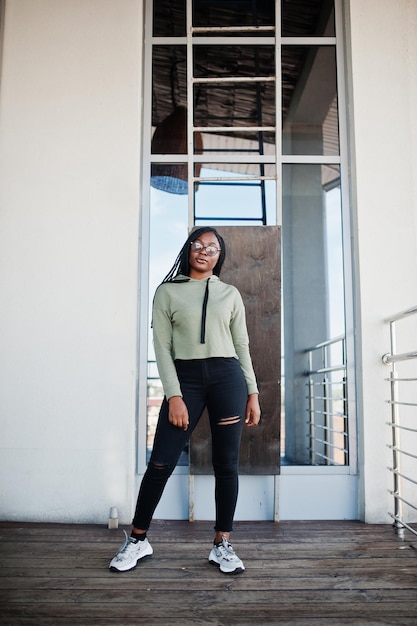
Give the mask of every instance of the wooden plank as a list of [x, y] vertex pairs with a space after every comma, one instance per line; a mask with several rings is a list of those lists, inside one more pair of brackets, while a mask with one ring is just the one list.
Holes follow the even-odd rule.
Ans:
[[[365, 595], [358, 601], [340, 602], [336, 596], [324, 602], [313, 602], [316, 592], [309, 596], [303, 596], [297, 604], [290, 600], [275, 603], [273, 597], [262, 598], [255, 602], [242, 604], [231, 594], [224, 594], [220, 598], [210, 592], [201, 592], [198, 596], [185, 594], [184, 602], [174, 604], [175, 600], [168, 596], [163, 597], [161, 602], [152, 603], [147, 592], [143, 599], [140, 592], [136, 590], [136, 598], [125, 599], [123, 603], [89, 601], [80, 597], [75, 597], [70, 601], [56, 603], [52, 606], [48, 603], [42, 602], [34, 604], [27, 601], [19, 607], [11, 605], [5, 607], [0, 604], [4, 624], [11, 624], [13, 618], [21, 615], [30, 616], [38, 620], [37, 624], [43, 624], [43, 618], [54, 616], [56, 620], [62, 620], [69, 625], [75, 617], [91, 620], [94, 625], [97, 619], [111, 618], [119, 625], [118, 616], [133, 624], [140, 623], [154, 624], [156, 620], [166, 620], [164, 624], [180, 624], [192, 616], [194, 623], [219, 624], [236, 624], [241, 623], [240, 615], [251, 616], [253, 623], [257, 625], [269, 619], [272, 624], [280, 623], [277, 619], [288, 618], [306, 618], [319, 621], [324, 618], [332, 618], [337, 625], [341, 618], [357, 618], [359, 624], [373, 624], [377, 623], [402, 624], [402, 618], [417, 618], [417, 602], [406, 603], [400, 598], [393, 599], [391, 603], [383, 602], [378, 597], [372, 601]], [[385, 622], [376, 621], [382, 618]]]
[[206, 562], [212, 535], [211, 522], [157, 522], [153, 525], [151, 538], [155, 551], [154, 557], [123, 575], [108, 571], [109, 560], [120, 544], [121, 533], [94, 525], [0, 524], [0, 623], [9, 626], [32, 624], [36, 626], [86, 624], [129, 624], [168, 624], [295, 624], [311, 625], [376, 624], [417, 624], [417, 554], [410, 541], [399, 541], [390, 526], [366, 525], [354, 522], [237, 523], [235, 546], [248, 568], [242, 576], [224, 576]]
[[[36, 577], [24, 578], [12, 575], [7, 578], [7, 583], [0, 584], [0, 591], [9, 592], [8, 598], [16, 598], [16, 590], [23, 594], [28, 590], [35, 591], [50, 591], [93, 590], [97, 591], [110, 590], [136, 591], [139, 583], [144, 583], [147, 590], [166, 592], [184, 591], [186, 585], [188, 590], [199, 591], [205, 590], [209, 580], [211, 589], [223, 590], [225, 583], [224, 576], [220, 578], [217, 571], [207, 572], [204, 564], [198, 568], [184, 567], [179, 565], [174, 572], [159, 568], [153, 571], [146, 567], [146, 571], [125, 576], [115, 574], [98, 577], [95, 571], [92, 576], [74, 577], [62, 576]], [[252, 568], [248, 568], [245, 576], [227, 579], [229, 589], [253, 593], [254, 580], [261, 582], [263, 591], [267, 592], [276, 590], [278, 585], [281, 591], [320, 590], [334, 591], [351, 590], [377, 590], [383, 588], [387, 590], [416, 590], [415, 563], [413, 568], [409, 568], [404, 571], [389, 573], [382, 573], [376, 569], [370, 573], [345, 572], [337, 574], [318, 572], [302, 575], [301, 570], [288, 576], [288, 572], [274, 576], [272, 572], [261, 577], [254, 575]]]

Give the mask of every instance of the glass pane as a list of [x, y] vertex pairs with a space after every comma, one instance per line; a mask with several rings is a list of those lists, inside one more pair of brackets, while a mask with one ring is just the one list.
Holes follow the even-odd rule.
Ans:
[[182, 36], [186, 36], [186, 21], [185, 17], [186, 13], [186, 0], [153, 0], [153, 36], [163, 37]]
[[339, 139], [335, 48], [331, 46], [284, 46], [282, 50], [282, 73], [283, 77], [282, 92], [282, 99], [283, 153], [291, 155], [339, 155]]
[[334, 11], [334, 4], [333, 0], [310, 0], [301, 2], [298, 0], [281, 0], [281, 20], [282, 18], [281, 31], [283, 37], [330, 36], [335, 36]]
[[292, 239], [291, 246], [297, 257], [297, 264], [303, 259], [303, 273], [310, 285], [316, 285], [316, 290], [312, 289], [301, 298], [305, 301], [309, 297], [316, 302], [315, 308], [319, 307], [319, 317], [327, 322], [320, 323], [322, 328], [317, 335], [312, 334], [304, 347], [325, 341], [345, 332], [344, 305], [342, 219], [340, 177], [340, 169], [338, 165], [303, 164], [284, 164], [283, 169], [283, 228], [291, 230]]
[[[207, 180], [199, 183], [197, 192], [195, 196], [195, 222], [201, 225], [208, 223], [246, 224], [250, 221], [256, 224], [268, 223], [270, 225], [276, 224], [276, 183], [272, 180], [261, 181], [257, 180], [243, 180], [244, 173], [238, 173], [243, 164], [235, 164], [235, 172], [231, 168], [231, 164], [227, 165], [229, 171], [221, 170], [227, 166], [219, 164], [216, 169], [210, 169], [203, 167], [201, 171], [201, 177], [205, 179], [212, 179], [217, 177], [219, 181]], [[254, 174], [259, 176], [259, 164], [255, 165], [245, 164], [247, 168], [253, 167]], [[272, 174], [276, 166], [265, 166], [265, 175]], [[215, 163], [211, 167], [216, 168]]]
[[275, 9], [273, 0], [225, 0], [210, 2], [206, 0], [194, 0], [193, 5], [193, 25], [199, 27], [245, 26], [269, 26], [273, 27], [275, 23]]
[[186, 46], [153, 46], [152, 61], [152, 126], [156, 126], [162, 123], [178, 106], [187, 106]]
[[[193, 0], [193, 26], [198, 27], [206, 27], [241, 26], [245, 27], [250, 26], [271, 27], [271, 34], [275, 21], [275, 9], [273, 0], [224, 0], [212, 2], [205, 0]], [[153, 23], [153, 35], [158, 37], [169, 36], [186, 36], [186, 0], [154, 0]], [[228, 34], [234, 36], [241, 36], [246, 34], [237, 32]], [[254, 35], [264, 35], [264, 31]], [[208, 33], [200, 33], [206, 36]]]
[[242, 45], [238, 46], [232, 45], [213, 45], [207, 46], [203, 45], [199, 45], [194, 47], [194, 74], [196, 78], [223, 78], [233, 76], [247, 77], [260, 76], [270, 76], [274, 77], [275, 71], [275, 49], [273, 45]]
[[[154, 130], [151, 145], [151, 154], [187, 154], [187, 119], [186, 98], [186, 46], [154, 46], [152, 59], [153, 71], [152, 94], [152, 125]], [[187, 173], [187, 164], [175, 164], [157, 163], [151, 165], [151, 186], [175, 194], [188, 194]]]
[[253, 82], [239, 83], [231, 81], [223, 84], [215, 83], [198, 85], [195, 89], [195, 122], [197, 126], [228, 126], [232, 127], [241, 126], [275, 126], [275, 116], [276, 112], [275, 101], [275, 85], [271, 82]]
[[[187, 226], [187, 220], [188, 204], [187, 197], [169, 193], [151, 188], [150, 207], [150, 240], [149, 263], [149, 320], [151, 320], [152, 303], [155, 291], [174, 263], [176, 257], [188, 235]], [[147, 458], [149, 458], [153, 443], [153, 438], [159, 413], [159, 409], [163, 399], [163, 391], [156, 364], [151, 330], [148, 336], [148, 387], [147, 410]], [[183, 454], [179, 464], [188, 464], [187, 458]]]
[[230, 154], [232, 160], [234, 155], [248, 155], [253, 154], [262, 155], [275, 156], [275, 133], [267, 131], [228, 131], [223, 133], [217, 132], [208, 133], [206, 132], [201, 134], [201, 141], [202, 147], [195, 152], [199, 154], [224, 155]]
[[151, 186], [155, 189], [175, 195], [186, 195], [188, 192], [188, 167], [186, 163], [167, 163], [152, 163], [151, 168]]
[[[329, 333], [330, 337], [335, 337], [344, 333], [345, 329], [344, 290], [343, 248], [342, 231], [341, 206], [340, 185], [328, 189], [325, 193], [325, 218], [326, 266], [329, 299], [328, 303], [329, 309]], [[324, 170], [323, 175], [327, 175]]]
[[[345, 323], [342, 220], [339, 167], [316, 164], [284, 164], [283, 169], [283, 263], [284, 331], [285, 355], [292, 355], [285, 362], [285, 458], [287, 463], [304, 464], [347, 464], [346, 405], [345, 397], [346, 371], [344, 343]], [[321, 369], [321, 373], [308, 378], [305, 372]], [[324, 348], [317, 347], [324, 343], [329, 344]], [[332, 368], [325, 374], [322, 368]]]
[[[273, 46], [218, 46], [196, 46], [194, 54], [194, 74], [197, 79], [207, 79], [212, 82], [196, 84], [194, 90], [195, 112], [195, 125], [200, 126], [240, 126], [275, 126], [276, 111], [275, 90], [275, 51]], [[266, 80], [257, 81], [253, 78], [262, 78]], [[247, 79], [242, 82], [237, 81], [242, 78]]]

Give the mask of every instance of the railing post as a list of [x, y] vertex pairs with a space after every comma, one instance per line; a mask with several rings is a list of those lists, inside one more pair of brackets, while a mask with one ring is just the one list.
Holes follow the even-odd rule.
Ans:
[[[329, 443], [330, 433], [328, 428], [329, 426], [329, 413], [330, 409], [329, 396], [329, 391], [328, 378], [327, 374], [324, 374], [322, 386], [323, 390], [322, 396], [323, 398], [323, 434], [324, 446], [323, 451], [327, 466], [331, 464]], [[327, 350], [330, 348], [327, 346], [323, 346], [322, 351], [322, 358], [323, 368], [327, 370], [329, 363]]]
[[[398, 404], [398, 384], [396, 380], [397, 376], [395, 361], [391, 363], [390, 378], [391, 419], [392, 459], [393, 457], [393, 485], [394, 507], [394, 526], [399, 537], [402, 539], [404, 538], [404, 527], [400, 520], [402, 519], [401, 481], [401, 478], [399, 473], [401, 468], [400, 451], [399, 415]], [[390, 321], [390, 346], [392, 355], [396, 354], [396, 332], [395, 321]]]
[[308, 370], [309, 374], [308, 381], [308, 390], [309, 398], [308, 396], [309, 406], [309, 449], [310, 463], [314, 464], [315, 449], [314, 416], [315, 418], [314, 407], [314, 382], [312, 374], [311, 376], [312, 368], [312, 351], [309, 351], [308, 356]]
[[347, 465], [349, 457], [349, 423], [347, 411], [348, 400], [347, 395], [347, 379], [345, 375], [342, 380], [342, 386], [343, 408], [343, 432], [345, 433], [343, 438], [344, 456], [344, 464]]
[[400, 440], [400, 433], [398, 427], [399, 423], [398, 398], [398, 384], [396, 380], [397, 376], [394, 363], [390, 374], [391, 406], [391, 420], [392, 442], [393, 468], [394, 513], [395, 527], [398, 535], [402, 540], [404, 537], [404, 527], [400, 520], [403, 516], [401, 494], [401, 461], [399, 451], [401, 449]]

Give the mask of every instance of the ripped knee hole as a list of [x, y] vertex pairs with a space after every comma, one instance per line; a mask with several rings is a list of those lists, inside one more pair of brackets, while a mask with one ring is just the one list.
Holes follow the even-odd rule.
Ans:
[[236, 416], [222, 418], [219, 420], [218, 425], [222, 426], [226, 426], [235, 424], [240, 422], [240, 416], [238, 415]]
[[152, 465], [154, 469], [159, 470], [163, 470], [167, 469], [167, 465], [162, 463], [158, 463], [152, 462]]

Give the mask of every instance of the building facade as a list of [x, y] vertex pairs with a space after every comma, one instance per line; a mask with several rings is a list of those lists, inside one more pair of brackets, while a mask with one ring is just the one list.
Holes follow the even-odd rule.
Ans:
[[[162, 234], [164, 217], [158, 217], [158, 204], [151, 198], [150, 165], [165, 161], [150, 152], [157, 95], [152, 46], [193, 48], [183, 33], [165, 36], [151, 29], [159, 14], [150, 2], [114, 0], [6, 0], [1, 4], [0, 147], [0, 330], [1, 334], [0, 421], [0, 517], [7, 520], [106, 523], [110, 507], [117, 507], [120, 521], [129, 524], [146, 459], [149, 418], [149, 303], [152, 291], [152, 233]], [[322, 65], [318, 52], [298, 73], [291, 105], [282, 117], [281, 82], [274, 89], [280, 112], [271, 123], [281, 129], [272, 151], [266, 146], [251, 163], [264, 166], [263, 179], [274, 183], [273, 217], [259, 226], [282, 227], [283, 361], [285, 394], [276, 397], [285, 407], [285, 450], [280, 472], [242, 475], [237, 519], [355, 519], [379, 523], [389, 522], [391, 477], [386, 468], [391, 464], [387, 370], [381, 357], [390, 350], [388, 316], [417, 305], [417, 35], [417, 3], [412, 0], [337, 0], [326, 4], [333, 26], [300, 43], [298, 33], [265, 33], [264, 47], [273, 46], [281, 54], [307, 46], [323, 49]], [[317, 165], [320, 169], [320, 193], [341, 187], [343, 333], [347, 348], [346, 374], [349, 382], [349, 460], [338, 463], [319, 463], [306, 457], [298, 441], [309, 434], [294, 426], [306, 407], [298, 407], [305, 393], [296, 390], [299, 352], [339, 333], [330, 329], [330, 308], [323, 305], [329, 293], [328, 248], [310, 245], [324, 235], [321, 199], [309, 192], [310, 223], [302, 211], [305, 179], [316, 181]], [[190, 474], [186, 464], [177, 471], [157, 511], [158, 518], [210, 519], [213, 511], [206, 495], [213, 479], [207, 474]], [[198, 223], [192, 202], [185, 205], [182, 229]], [[304, 272], [310, 257], [323, 271], [317, 277]], [[191, 173], [199, 151], [191, 149], [187, 165]], [[313, 101], [319, 121], [305, 120]], [[314, 280], [317, 305], [305, 295]], [[168, 204], [180, 215], [184, 208], [171, 196]], [[407, 331], [406, 351], [417, 334], [412, 326]], [[316, 70], [319, 78], [315, 92], [308, 81]], [[276, 13], [284, 14], [288, 3], [276, 2]], [[275, 74], [282, 78], [282, 67], [275, 56]], [[336, 118], [337, 147], [330, 128]], [[336, 89], [338, 117], [333, 116]], [[333, 295], [336, 302], [339, 293], [336, 279]]]

